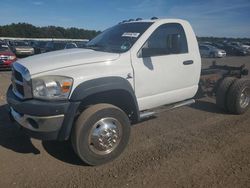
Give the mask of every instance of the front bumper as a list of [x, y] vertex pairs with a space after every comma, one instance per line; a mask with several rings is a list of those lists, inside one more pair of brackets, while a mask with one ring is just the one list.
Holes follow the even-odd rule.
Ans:
[[11, 68], [11, 66], [3, 64], [0, 64], [0, 70], [5, 70], [6, 69], [10, 70]]
[[56, 131], [60, 129], [63, 122], [64, 116], [65, 115], [49, 116], [32, 116], [24, 114], [24, 115], [21, 114], [17, 112], [11, 107], [10, 110], [10, 112], [15, 121], [17, 122], [24, 127], [33, 131], [40, 132], [51, 132]]
[[0, 69], [10, 69], [11, 68], [11, 64], [6, 63], [4, 62], [0, 62]]
[[34, 55], [34, 51], [22, 51], [18, 50], [14, 53], [17, 55]]
[[10, 118], [17, 122], [24, 132], [25, 132], [30, 136], [38, 139], [45, 140], [66, 140], [69, 138], [71, 130], [78, 107], [79, 103], [75, 102], [63, 101], [53, 101], [55, 102], [47, 101], [42, 101], [33, 99], [27, 100], [22, 100], [16, 97], [13, 93], [10, 86], [7, 93], [7, 100], [10, 107]]
[[226, 57], [226, 53], [218, 53], [217, 55], [219, 58]]

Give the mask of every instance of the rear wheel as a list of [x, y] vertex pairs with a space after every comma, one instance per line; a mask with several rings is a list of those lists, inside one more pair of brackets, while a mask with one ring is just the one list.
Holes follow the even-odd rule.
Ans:
[[228, 77], [227, 77], [223, 79], [219, 85], [219, 86], [216, 93], [216, 105], [221, 109], [225, 111], [228, 111], [227, 104], [227, 96], [230, 86], [235, 82], [236, 78]]
[[90, 165], [98, 165], [106, 163], [118, 157], [122, 152], [125, 148], [128, 142], [130, 133], [130, 122], [126, 114], [120, 109], [112, 105], [106, 104], [98, 104], [90, 107], [83, 112], [82, 113], [77, 120], [74, 129], [72, 130], [72, 134], [71, 139], [74, 150], [79, 157], [86, 163]]
[[250, 80], [244, 79], [237, 79], [230, 88], [228, 93], [227, 100], [227, 106], [230, 113], [237, 114], [242, 114], [248, 110], [250, 103]]

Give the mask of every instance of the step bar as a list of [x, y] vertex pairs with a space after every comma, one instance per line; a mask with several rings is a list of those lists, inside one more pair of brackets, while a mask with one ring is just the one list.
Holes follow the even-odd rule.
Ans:
[[143, 120], [151, 117], [157, 114], [170, 110], [184, 106], [193, 104], [194, 102], [195, 104], [195, 100], [193, 99], [189, 99], [191, 100], [187, 100], [180, 102], [169, 105], [163, 106], [154, 110], [155, 111], [145, 111], [140, 113], [140, 120]]

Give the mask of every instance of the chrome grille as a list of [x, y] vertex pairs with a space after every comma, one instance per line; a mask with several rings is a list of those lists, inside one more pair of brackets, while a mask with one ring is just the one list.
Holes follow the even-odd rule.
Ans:
[[13, 92], [17, 97], [21, 99], [25, 99], [32, 98], [31, 85], [31, 81], [29, 72], [25, 67], [18, 63], [14, 63], [12, 67], [12, 84]]

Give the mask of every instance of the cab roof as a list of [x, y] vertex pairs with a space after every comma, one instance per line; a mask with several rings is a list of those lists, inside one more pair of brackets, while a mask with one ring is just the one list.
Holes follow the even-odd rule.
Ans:
[[166, 18], [157, 18], [153, 19], [146, 19], [134, 20], [128, 21], [130, 20], [126, 20], [120, 23], [134, 23], [145, 22], [149, 22], [153, 23], [158, 22], [182, 22], [187, 21], [182, 19]]

